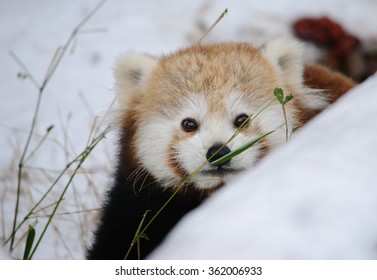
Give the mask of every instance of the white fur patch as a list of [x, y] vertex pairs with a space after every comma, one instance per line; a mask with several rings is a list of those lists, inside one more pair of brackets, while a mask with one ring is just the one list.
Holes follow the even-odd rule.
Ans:
[[136, 145], [138, 158], [139, 158], [143, 167], [165, 186], [173, 186], [179, 183], [179, 179], [171, 170], [168, 164], [169, 151], [172, 135], [174, 135], [174, 129], [176, 129], [174, 123], [163, 115], [155, 115], [141, 125], [136, 132]]
[[292, 38], [279, 38], [267, 43], [263, 48], [262, 52], [265, 56], [275, 68], [280, 75], [285, 80], [290, 82], [295, 85], [303, 85], [303, 55], [304, 49], [303, 44], [296, 40]]
[[305, 107], [310, 109], [317, 110], [321, 110], [325, 108], [329, 105], [329, 101], [327, 96], [326, 95], [326, 91], [323, 90], [306, 88], [302, 96], [304, 100]]
[[152, 71], [156, 65], [158, 60], [151, 56], [144, 54], [130, 52], [122, 55], [118, 59], [114, 71], [114, 75], [116, 82], [115, 84], [116, 88], [117, 97], [123, 108], [127, 108], [129, 101], [129, 99], [132, 95], [141, 93]]

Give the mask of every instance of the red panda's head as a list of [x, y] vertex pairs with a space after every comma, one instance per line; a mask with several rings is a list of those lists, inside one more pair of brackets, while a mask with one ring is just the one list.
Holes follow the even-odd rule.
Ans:
[[[322, 109], [327, 103], [321, 95], [304, 86], [303, 77], [302, 46], [292, 39], [278, 39], [257, 50], [248, 44], [232, 44], [196, 45], [159, 58], [141, 54], [127, 54], [119, 58], [115, 70], [116, 88], [123, 117], [121, 122], [132, 122], [133, 130], [127, 133], [133, 133], [131, 143], [120, 143], [133, 150], [134, 161], [166, 188], [176, 186], [210, 157], [217, 158], [239, 147], [248, 141], [266, 132], [277, 130], [251, 148], [218, 167], [208, 162], [192, 179], [193, 185], [199, 189], [215, 188], [231, 180], [234, 176], [251, 167], [268, 151], [286, 140], [283, 111], [280, 103], [275, 99], [273, 92], [276, 87], [282, 88], [286, 94], [292, 94], [295, 98], [285, 106], [289, 130], [300, 125], [300, 114], [304, 107], [310, 110]], [[229, 139], [248, 116], [258, 114], [272, 99], [274, 102], [241, 131], [242, 132], [216, 155], [213, 154]]]

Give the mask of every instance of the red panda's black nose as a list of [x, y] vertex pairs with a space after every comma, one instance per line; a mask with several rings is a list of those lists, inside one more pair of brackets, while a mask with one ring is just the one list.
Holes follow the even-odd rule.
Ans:
[[[220, 144], [216, 144], [209, 148], [207, 152], [206, 157], [209, 161], [210, 163], [218, 159], [231, 152], [231, 150], [226, 146], [223, 147], [224, 144], [218, 143]], [[230, 159], [227, 161], [217, 166], [221, 166], [227, 164], [230, 160]]]

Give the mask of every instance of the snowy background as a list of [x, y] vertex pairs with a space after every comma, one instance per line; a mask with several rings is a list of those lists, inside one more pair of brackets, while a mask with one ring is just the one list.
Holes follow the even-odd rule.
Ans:
[[[258, 46], [270, 39], [291, 33], [291, 23], [299, 17], [326, 15], [339, 22], [351, 33], [355, 34], [364, 41], [376, 42], [377, 12], [377, 1], [328, 0], [308, 1], [279, 0], [259, 1], [214, 1], [196, 0], [184, 1], [108, 0], [82, 28], [73, 41], [44, 91], [37, 122], [28, 153], [30, 155], [46, 133], [47, 127], [54, 126], [39, 149], [26, 161], [23, 174], [18, 219], [18, 224], [46, 191], [65, 166], [84, 150], [89, 140], [103, 131], [109, 122], [108, 110], [114, 98], [112, 68], [115, 58], [122, 52], [132, 50], [159, 55], [196, 42], [205, 31], [227, 7], [229, 12], [213, 31], [206, 37], [205, 42], [233, 41], [248, 41]], [[76, 25], [86, 17], [98, 2], [91, 0], [68, 1], [26, 0], [1, 0], [0, 5], [0, 143], [0, 237], [2, 241], [11, 234], [16, 200], [18, 162], [24, 148], [36, 105], [38, 91], [30, 80], [24, 78], [25, 72], [15, 58], [21, 61], [28, 69], [39, 85], [43, 82], [58, 47], [64, 45]], [[110, 182], [114, 153], [115, 132], [111, 132], [92, 152], [69, 188], [53, 220], [34, 257], [38, 259], [81, 259], [90, 236], [90, 228], [96, 221], [103, 191]], [[22, 258], [24, 243], [23, 237], [29, 224], [36, 225], [37, 238], [47, 221], [46, 217], [51, 211], [72, 173], [72, 167], [38, 209], [43, 208], [32, 215], [16, 235], [14, 252], [8, 254], [9, 243], [4, 247], [0, 247], [0, 257]], [[286, 241], [286, 247], [296, 240], [292, 238]], [[313, 57], [308, 52], [308, 61]]]

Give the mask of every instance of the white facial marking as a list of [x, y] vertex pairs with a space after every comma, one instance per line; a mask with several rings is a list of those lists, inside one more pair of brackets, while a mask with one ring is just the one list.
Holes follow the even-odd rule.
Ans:
[[141, 125], [136, 132], [136, 146], [137, 154], [144, 168], [150, 173], [159, 181], [164, 185], [173, 185], [179, 183], [179, 181], [169, 167], [167, 161], [169, 153], [169, 145], [171, 140], [171, 136], [174, 135], [174, 124], [168, 119], [162, 115], [157, 115]]

